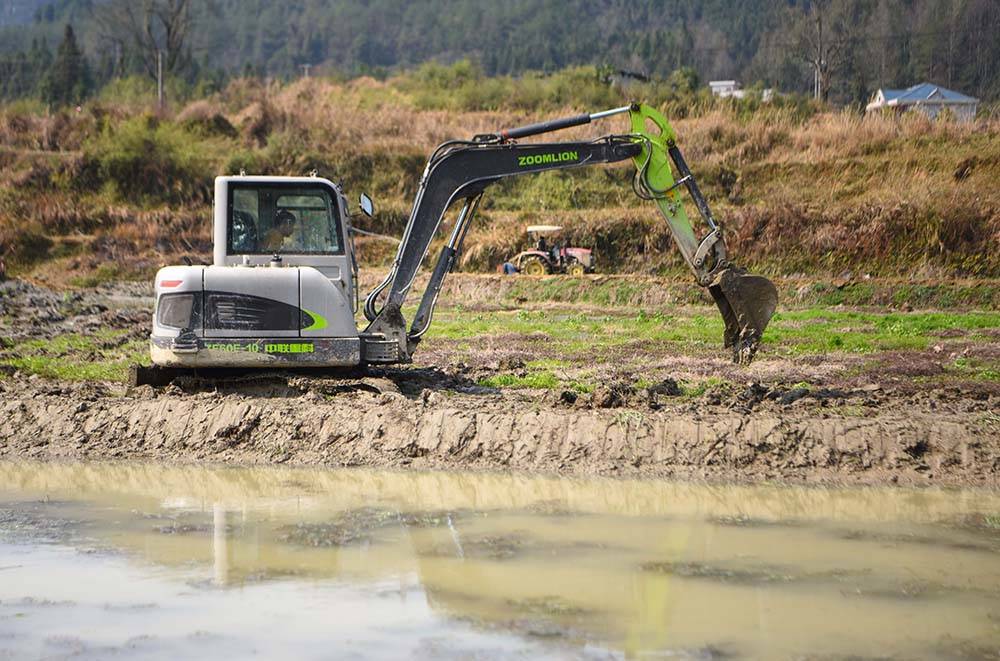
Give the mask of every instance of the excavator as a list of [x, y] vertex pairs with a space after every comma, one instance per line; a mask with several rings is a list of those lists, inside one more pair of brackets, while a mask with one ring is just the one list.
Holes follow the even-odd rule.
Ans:
[[[723, 342], [737, 364], [750, 364], [777, 305], [777, 290], [767, 278], [751, 274], [729, 261], [721, 230], [678, 147], [675, 132], [661, 112], [645, 104], [632, 105], [553, 120], [442, 143], [434, 150], [423, 172], [409, 219], [387, 277], [364, 299], [365, 329], [359, 330], [354, 319], [360, 305], [350, 206], [340, 186], [322, 177], [224, 176], [215, 179], [213, 265], [173, 265], [158, 270], [155, 282], [156, 303], [150, 342], [152, 365], [133, 372], [134, 383], [162, 383], [178, 374], [211, 369], [304, 368], [337, 368], [408, 363], [428, 329], [445, 278], [453, 268], [486, 188], [508, 177], [631, 160], [635, 167], [632, 183], [635, 194], [657, 206], [697, 283], [708, 289], [724, 320]], [[461, 203], [452, 231], [436, 262], [409, 326], [403, 314], [404, 303], [448, 209]], [[631, 131], [578, 142], [520, 142], [527, 138], [628, 114]], [[682, 203], [681, 188], [689, 193], [707, 229], [698, 238]], [[374, 211], [370, 197], [360, 196], [360, 210], [371, 217]]]

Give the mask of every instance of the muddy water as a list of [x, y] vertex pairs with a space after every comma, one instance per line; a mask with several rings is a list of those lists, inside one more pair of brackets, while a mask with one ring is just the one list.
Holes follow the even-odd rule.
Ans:
[[0, 657], [153, 657], [207, 656], [433, 658], [585, 657], [590, 658], [995, 658], [1000, 646], [1000, 494], [990, 492], [711, 486], [638, 481], [554, 479], [471, 474], [168, 467], [149, 465], [0, 464]]

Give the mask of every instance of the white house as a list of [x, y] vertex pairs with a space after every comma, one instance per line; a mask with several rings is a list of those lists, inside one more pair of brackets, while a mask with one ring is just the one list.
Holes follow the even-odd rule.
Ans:
[[932, 119], [936, 118], [943, 110], [948, 109], [959, 122], [971, 122], [976, 114], [979, 100], [945, 88], [928, 83], [922, 83], [904, 90], [879, 89], [865, 109], [867, 113], [881, 112], [887, 110], [900, 113], [913, 110], [923, 113]]
[[[722, 98], [730, 98], [743, 99], [747, 92], [741, 88], [741, 84], [738, 81], [730, 80], [725, 81], [710, 81], [709, 86], [713, 95]], [[771, 101], [774, 93], [772, 88], [767, 88], [762, 91], [762, 102], [767, 103]]]
[[713, 95], [722, 98], [743, 98], [744, 92], [741, 88], [740, 83], [734, 80], [727, 80], [723, 81], [710, 81], [709, 86]]

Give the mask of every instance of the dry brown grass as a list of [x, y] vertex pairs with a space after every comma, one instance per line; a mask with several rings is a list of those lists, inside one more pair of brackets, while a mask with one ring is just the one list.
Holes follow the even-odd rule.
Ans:
[[[358, 219], [366, 229], [400, 235], [426, 158], [439, 142], [585, 110], [569, 106], [530, 116], [515, 110], [464, 112], [424, 109], [397, 82], [362, 78], [344, 82], [312, 78], [285, 85], [238, 79], [212, 98], [198, 100], [158, 121], [177, 123], [189, 136], [179, 150], [204, 154], [205, 187], [189, 186], [170, 192], [173, 197], [125, 203], [96, 172], [90, 159], [97, 135], [111, 135], [139, 110], [93, 103], [80, 113], [39, 114], [19, 108], [0, 108], [0, 240], [22, 265], [53, 257], [62, 237], [88, 236], [87, 248], [124, 261], [132, 254], [146, 260], [185, 253], [208, 255], [211, 211], [203, 196], [212, 174], [247, 172], [301, 175], [313, 169], [343, 184], [351, 198], [364, 191], [375, 195], [379, 213], [375, 220]], [[965, 126], [918, 117], [863, 117], [847, 112], [821, 113], [805, 120], [794, 108], [766, 108], [746, 117], [733, 108], [715, 108], [675, 122], [681, 148], [728, 233], [730, 247], [737, 260], [773, 274], [861, 271], [900, 275], [913, 272], [998, 277], [1000, 269], [1000, 120], [982, 120]], [[565, 242], [595, 248], [605, 271], [656, 273], [684, 268], [654, 207], [630, 195], [627, 168], [594, 169], [505, 183], [488, 192], [482, 221], [470, 232], [461, 267], [489, 271], [527, 245], [522, 226], [541, 221], [566, 225]], [[619, 118], [601, 125], [577, 127], [556, 136], [561, 140], [588, 139], [604, 133], [628, 131], [625, 119]], [[391, 243], [361, 240], [358, 247], [366, 262], [383, 263], [395, 252]]]

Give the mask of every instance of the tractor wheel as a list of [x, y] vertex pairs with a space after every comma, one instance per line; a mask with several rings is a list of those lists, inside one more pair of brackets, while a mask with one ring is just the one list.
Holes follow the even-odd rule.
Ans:
[[580, 262], [574, 262], [569, 264], [567, 268], [567, 272], [570, 276], [577, 277], [582, 277], [585, 273], [585, 267]]
[[526, 275], [537, 276], [547, 275], [547, 269], [544, 263], [538, 258], [533, 257], [525, 260], [520, 271]]

